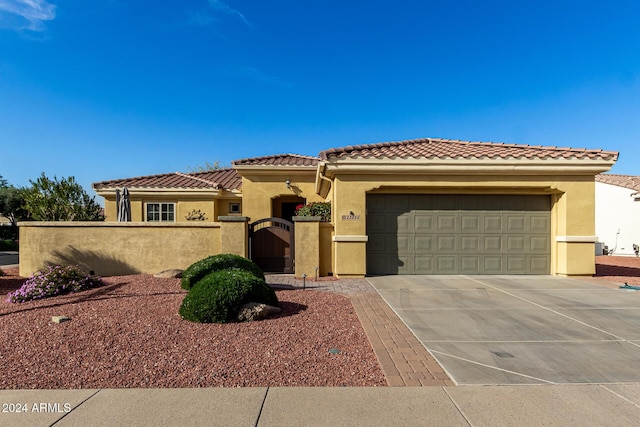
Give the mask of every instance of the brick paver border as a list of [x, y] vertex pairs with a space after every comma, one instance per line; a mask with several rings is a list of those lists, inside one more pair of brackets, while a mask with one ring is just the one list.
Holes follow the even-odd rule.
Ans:
[[357, 314], [383, 370], [389, 386], [453, 386], [453, 382], [438, 363], [388, 305], [377, 293], [355, 294], [350, 298]]
[[[341, 279], [339, 280], [305, 281], [306, 289], [325, 291], [349, 295], [355, 310], [379, 362], [389, 386], [451, 386], [455, 384], [433, 357], [377, 292], [366, 279]], [[299, 289], [303, 288], [303, 282], [292, 275], [281, 275], [267, 275], [267, 282], [276, 287], [281, 287]]]

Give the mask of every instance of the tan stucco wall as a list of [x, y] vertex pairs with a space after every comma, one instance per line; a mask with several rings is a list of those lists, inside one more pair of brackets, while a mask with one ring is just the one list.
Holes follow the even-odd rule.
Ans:
[[319, 276], [320, 262], [320, 219], [314, 216], [312, 220], [302, 217], [303, 219], [294, 220], [295, 226], [295, 277], [302, 277], [305, 275], [309, 278], [315, 278], [316, 272]]
[[[595, 273], [594, 243], [590, 242], [556, 242], [556, 238], [571, 240], [576, 237], [592, 237], [595, 231], [594, 206], [594, 176], [556, 176], [520, 175], [516, 176], [464, 175], [426, 176], [391, 174], [361, 175], [335, 175], [332, 190], [332, 196], [335, 233], [333, 245], [334, 255], [334, 274], [343, 276], [364, 275], [366, 271], [366, 194], [370, 192], [388, 193], [495, 194], [547, 194], [552, 195], [552, 225], [552, 260], [551, 273], [563, 275], [591, 275]], [[354, 220], [351, 212], [359, 218]], [[343, 215], [349, 215], [348, 219], [343, 219]]]
[[[146, 221], [145, 214], [145, 203], [176, 203], [176, 209], [175, 222], [194, 222], [186, 220], [186, 216], [193, 211], [199, 211], [205, 214], [206, 219], [205, 222], [216, 222], [219, 215], [234, 215], [229, 212], [229, 205], [232, 203], [239, 203], [242, 211], [242, 198], [238, 195], [231, 198], [225, 198], [215, 199], [211, 197], [197, 197], [187, 193], [183, 194], [169, 195], [151, 195], [137, 196], [134, 191], [131, 196], [131, 200], [132, 222], [142, 222]], [[117, 212], [115, 198], [105, 197], [105, 213], [107, 222], [115, 222], [117, 219]]]
[[[289, 173], [282, 171], [267, 175], [253, 174], [244, 173], [242, 180], [242, 185], [243, 215], [248, 217], [253, 221], [274, 216], [278, 213], [273, 211], [272, 206], [272, 202], [275, 198], [282, 197], [290, 198], [293, 200], [297, 197], [305, 198], [307, 203], [324, 201], [324, 199], [315, 193], [315, 172], [302, 174]], [[289, 190], [284, 182], [289, 179], [292, 187]]]
[[92, 222], [33, 222], [20, 224], [20, 276], [29, 276], [49, 263], [64, 264], [77, 264], [87, 271], [92, 271], [103, 276], [139, 273], [155, 273], [167, 269], [183, 269], [198, 260], [221, 252], [220, 223], [149, 224]]
[[236, 254], [248, 258], [248, 219], [245, 217], [222, 216], [220, 218], [221, 223], [220, 238], [220, 247], [222, 252]]
[[320, 223], [320, 276], [327, 276], [328, 274], [333, 272], [333, 254], [332, 247], [333, 225], [330, 223]]

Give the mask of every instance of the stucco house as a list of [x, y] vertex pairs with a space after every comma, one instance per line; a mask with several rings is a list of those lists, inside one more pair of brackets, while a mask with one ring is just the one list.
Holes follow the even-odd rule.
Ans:
[[[332, 202], [332, 220], [319, 231], [320, 273], [345, 277], [378, 274], [531, 274], [594, 275], [595, 211], [595, 177], [611, 168], [618, 158], [618, 153], [596, 149], [581, 149], [426, 138], [328, 149], [315, 156], [288, 154], [251, 158], [234, 161], [231, 168], [201, 173], [174, 173], [97, 182], [92, 187], [104, 198], [107, 221], [116, 221], [115, 190], [127, 187], [131, 196], [133, 221], [174, 223], [227, 221], [235, 217], [246, 222], [251, 236], [260, 221], [280, 219], [290, 221], [298, 204], [323, 201]], [[286, 252], [279, 243], [277, 256], [296, 258], [300, 248]], [[270, 226], [284, 230], [287, 226], [266, 221]]]
[[[637, 256], [640, 244], [640, 176], [609, 174], [600, 174], [595, 176], [595, 207], [596, 235], [598, 236], [602, 247], [606, 246], [606, 252], [611, 255]], [[602, 255], [603, 252], [598, 253], [598, 247], [595, 252]]]

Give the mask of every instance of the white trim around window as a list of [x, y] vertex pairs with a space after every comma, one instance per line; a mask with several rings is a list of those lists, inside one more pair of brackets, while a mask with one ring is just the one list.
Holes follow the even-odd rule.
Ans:
[[145, 222], [175, 222], [176, 212], [176, 203], [168, 202], [146, 202], [145, 205]]

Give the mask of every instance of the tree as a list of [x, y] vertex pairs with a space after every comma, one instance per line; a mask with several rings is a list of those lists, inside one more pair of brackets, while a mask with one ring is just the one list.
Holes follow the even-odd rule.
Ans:
[[24, 207], [29, 213], [32, 219], [40, 221], [98, 221], [104, 219], [101, 214], [101, 207], [84, 190], [76, 181], [74, 177], [64, 178], [58, 180], [56, 176], [51, 180], [43, 173], [35, 182], [30, 180], [31, 187], [23, 189]]
[[25, 219], [28, 217], [28, 213], [23, 208], [24, 201], [21, 190], [12, 186], [0, 187], [0, 215], [4, 216], [11, 221], [12, 226], [16, 226], [17, 221], [21, 219]]
[[208, 172], [220, 170], [224, 168], [224, 166], [221, 166], [219, 160], [217, 160], [212, 163], [206, 162], [205, 161], [205, 165], [201, 165], [194, 167], [190, 167], [186, 170], [190, 173], [195, 173]]

